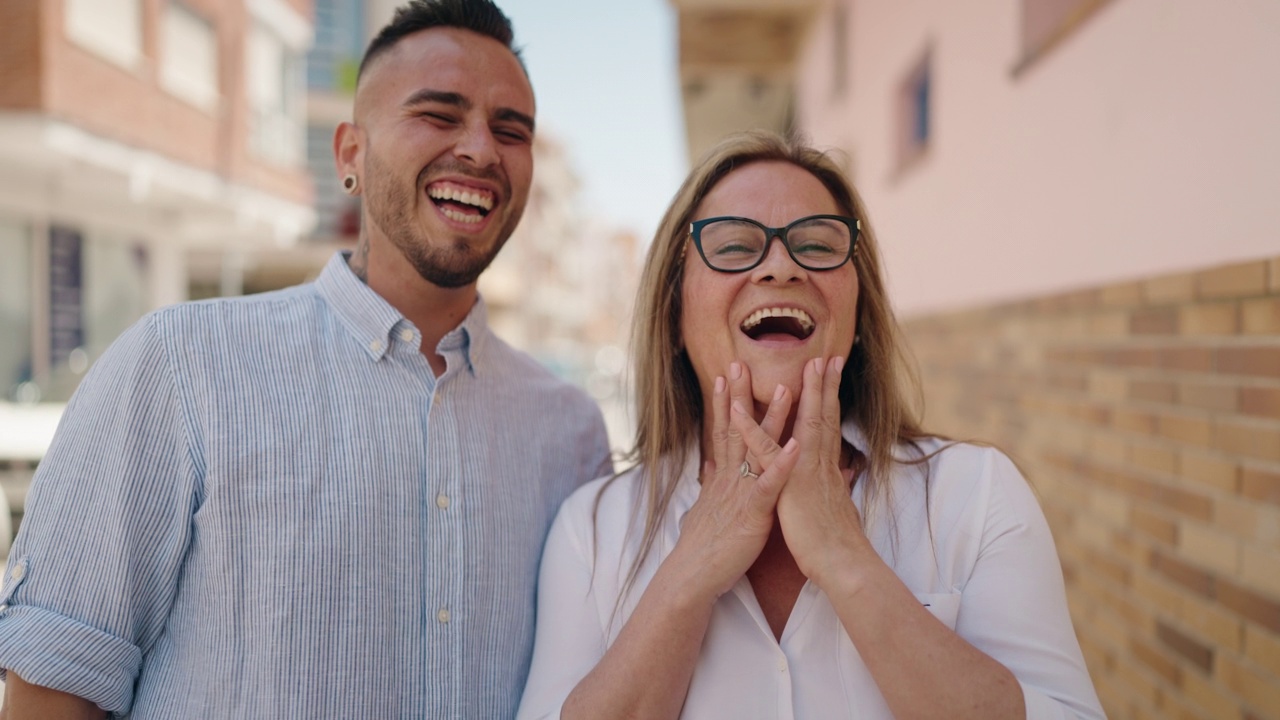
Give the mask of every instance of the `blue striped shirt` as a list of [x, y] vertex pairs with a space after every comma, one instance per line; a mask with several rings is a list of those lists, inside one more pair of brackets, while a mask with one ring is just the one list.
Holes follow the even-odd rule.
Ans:
[[50, 449], [39, 467], [0, 593], [0, 664], [33, 683], [66, 691], [133, 718], [497, 718], [514, 716], [530, 663], [538, 562], [546, 532], [561, 501], [582, 482], [608, 471], [607, 442], [600, 412], [590, 400], [490, 334], [482, 301], [437, 347], [448, 369], [437, 379], [421, 352], [419, 330], [352, 274], [339, 254], [315, 283], [264, 295], [184, 304], [154, 312], [125, 333], [94, 366], [70, 403]]

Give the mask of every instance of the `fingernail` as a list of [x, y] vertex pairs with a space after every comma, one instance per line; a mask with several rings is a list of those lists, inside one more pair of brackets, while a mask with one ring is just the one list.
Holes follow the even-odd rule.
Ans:
[[795, 438], [793, 437], [783, 446], [782, 451], [783, 453], [788, 454], [795, 452], [798, 444]]
[[773, 401], [777, 402], [781, 400], [785, 392], [785, 386], [781, 384], [778, 384], [775, 390], [773, 397]]
[[736, 380], [740, 378], [742, 373], [742, 369], [740, 364], [736, 362], [730, 364], [730, 375], [732, 379]]
[[714, 388], [716, 394], [724, 392], [725, 380], [721, 375], [716, 377]]
[[834, 371], [838, 373], [842, 372], [844, 366], [845, 360], [843, 356], [838, 356], [834, 358], [833, 367]]
[[732, 403], [732, 410], [737, 413], [745, 415], [746, 414], [745, 410], [739, 402], [735, 400]]
[[821, 377], [823, 374], [825, 364], [822, 358], [815, 358], [814, 363], [814, 368], [816, 373]]

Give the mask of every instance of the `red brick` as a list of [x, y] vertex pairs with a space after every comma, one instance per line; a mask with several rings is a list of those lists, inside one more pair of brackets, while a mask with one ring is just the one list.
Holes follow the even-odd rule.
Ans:
[[1248, 297], [1266, 294], [1268, 284], [1268, 265], [1266, 261], [1254, 261], [1224, 266], [1196, 273], [1197, 297], [1206, 298]]
[[1174, 403], [1177, 396], [1177, 388], [1172, 382], [1160, 381], [1132, 380], [1129, 386], [1129, 398], [1135, 400], [1157, 403]]
[[1232, 335], [1239, 333], [1241, 324], [1240, 308], [1237, 302], [1221, 302], [1186, 306], [1178, 309], [1178, 332], [1185, 336], [1199, 336]]
[[1147, 308], [1134, 311], [1130, 317], [1129, 330], [1134, 335], [1170, 335], [1178, 332], [1178, 312], [1173, 308], [1158, 307], [1160, 308]]
[[1212, 444], [1213, 428], [1212, 423], [1206, 418], [1175, 415], [1164, 415], [1157, 418], [1157, 430], [1160, 435], [1185, 444], [1207, 447]]
[[1237, 410], [1239, 405], [1239, 389], [1233, 385], [1190, 382], [1185, 382], [1178, 385], [1177, 400], [1179, 404], [1190, 407], [1216, 411], [1233, 412]]
[[1215, 594], [1215, 578], [1207, 572], [1176, 559], [1168, 554], [1157, 551], [1152, 553], [1151, 562], [1151, 567], [1171, 581], [1197, 594], [1207, 598], [1213, 598]]
[[1272, 461], [1280, 461], [1280, 426], [1258, 422], [1243, 422], [1223, 420], [1218, 422], [1214, 435], [1214, 446], [1219, 450], [1227, 453], [1240, 455], [1250, 458]]
[[1213, 651], [1211, 647], [1196, 639], [1163, 622], [1157, 621], [1157, 637], [1160, 642], [1180, 655], [1194, 665], [1207, 673], [1212, 672], [1213, 658]]
[[1217, 579], [1215, 595], [1218, 602], [1248, 620], [1258, 624], [1274, 633], [1280, 633], [1280, 601], [1225, 579]]
[[1170, 683], [1177, 685], [1180, 680], [1180, 670], [1176, 663], [1167, 657], [1154, 647], [1148, 644], [1141, 638], [1131, 638], [1130, 649], [1137, 660]]
[[1189, 273], [1162, 276], [1146, 280], [1143, 284], [1144, 296], [1147, 303], [1153, 305], [1157, 304], [1180, 303], [1194, 299], [1196, 288], [1196, 277]]
[[1215, 366], [1218, 372], [1251, 376], [1280, 377], [1280, 346], [1273, 347], [1224, 347], [1216, 350]]
[[1244, 334], [1255, 335], [1280, 335], [1280, 296], [1244, 301], [1241, 308], [1241, 330]]
[[1160, 367], [1165, 369], [1188, 372], [1208, 372], [1213, 369], [1214, 352], [1211, 348], [1203, 347], [1171, 347], [1160, 350], [1158, 354]]
[[1254, 500], [1280, 506], [1280, 474], [1249, 467], [1244, 467], [1241, 473], [1241, 485], [1240, 494], [1244, 497]]
[[1244, 414], [1272, 418], [1280, 419], [1280, 388], [1245, 387], [1240, 390], [1240, 412]]
[[1177, 523], [1163, 516], [1152, 510], [1140, 507], [1133, 507], [1131, 514], [1131, 522], [1135, 530], [1151, 538], [1170, 546], [1174, 546], [1177, 541]]

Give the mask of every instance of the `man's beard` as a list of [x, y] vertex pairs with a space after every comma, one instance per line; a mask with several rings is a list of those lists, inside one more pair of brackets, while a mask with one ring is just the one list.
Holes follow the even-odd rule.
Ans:
[[[414, 207], [424, 177], [446, 174], [480, 178], [501, 184], [504, 198], [510, 201], [512, 193], [506, 178], [497, 172], [476, 170], [458, 162], [445, 159], [435, 161], [422, 170], [411, 188], [406, 188], [380, 161], [370, 147], [366, 155], [365, 200], [370, 219], [399, 250], [425, 280], [442, 288], [458, 288], [472, 284], [491, 263], [512, 233], [524, 208], [513, 208], [490, 248], [478, 251], [462, 237], [434, 244], [417, 225]], [[431, 203], [425, 197], [421, 202]]]

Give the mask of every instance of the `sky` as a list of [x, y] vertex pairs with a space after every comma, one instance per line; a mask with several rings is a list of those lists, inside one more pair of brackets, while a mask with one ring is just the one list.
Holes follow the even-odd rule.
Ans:
[[675, 13], [666, 0], [497, 0], [512, 20], [535, 91], [539, 132], [554, 136], [568, 149], [571, 164], [582, 182], [582, 197], [588, 215], [634, 231], [646, 245], [687, 169], [683, 122], [679, 100]]

